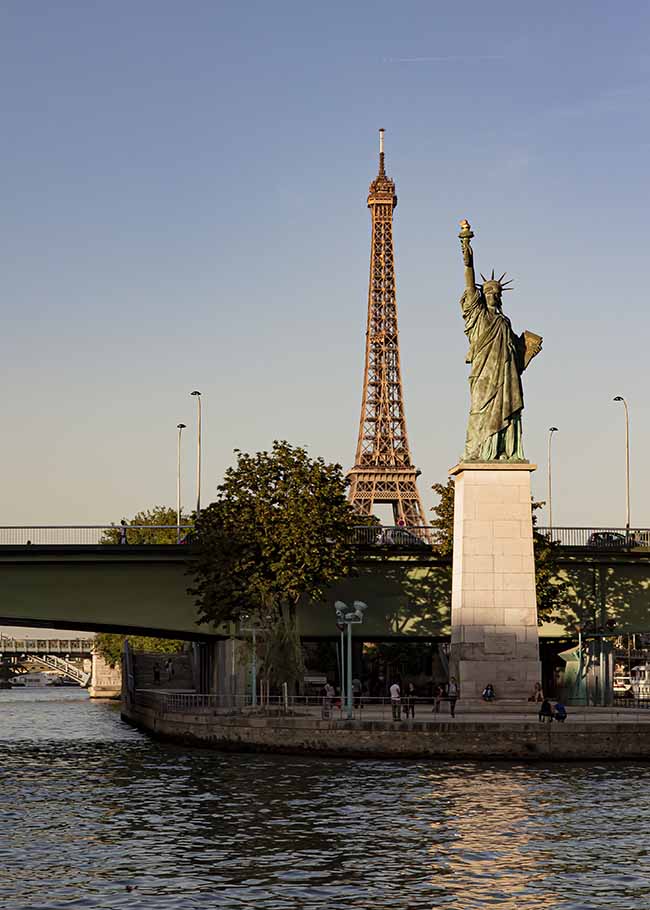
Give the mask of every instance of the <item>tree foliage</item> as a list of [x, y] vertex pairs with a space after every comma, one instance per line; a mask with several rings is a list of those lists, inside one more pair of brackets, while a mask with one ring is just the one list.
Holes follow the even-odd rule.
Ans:
[[304, 448], [291, 446], [287, 441], [275, 441], [272, 450], [251, 455], [236, 450], [237, 465], [227, 470], [216, 500], [202, 512], [195, 525], [195, 539], [199, 546], [194, 585], [189, 591], [195, 596], [201, 620], [217, 623], [251, 613], [276, 617], [285, 611], [292, 617], [301, 598], [320, 599], [327, 587], [351, 571], [354, 555], [349, 532], [359, 519], [345, 498], [345, 482], [340, 465], [310, 458]]
[[[176, 527], [163, 528], [155, 527], [149, 531], [138, 526], [176, 526], [177, 520], [177, 513], [175, 508], [163, 506], [155, 506], [151, 509], [138, 512], [132, 519], [122, 519], [127, 525], [127, 544], [171, 544], [177, 542], [177, 532]], [[119, 524], [105, 531], [101, 540], [102, 544], [120, 544], [121, 528]], [[181, 515], [181, 525], [192, 525], [192, 518], [187, 515]]]
[[[557, 621], [562, 619], [570, 596], [569, 587], [561, 575], [558, 564], [559, 542], [550, 540], [536, 530], [537, 519], [535, 513], [545, 503], [531, 501], [533, 532], [533, 544], [535, 563], [538, 622]], [[450, 478], [446, 484], [433, 484], [433, 490], [441, 498], [433, 509], [436, 517], [431, 523], [435, 530], [434, 545], [442, 555], [451, 555], [453, 551], [454, 501], [454, 481]]]
[[350, 531], [355, 524], [362, 523], [345, 498], [345, 481], [341, 466], [309, 457], [306, 450], [283, 441], [275, 441], [271, 450], [250, 454], [236, 450], [237, 465], [227, 470], [215, 501], [201, 512], [194, 529], [198, 553], [192, 568], [195, 583], [188, 591], [195, 597], [200, 621], [216, 624], [244, 619], [258, 628], [261, 672], [271, 684], [299, 682], [304, 674], [299, 636], [295, 619], [299, 600], [321, 600], [325, 589], [352, 570], [354, 554]]
[[125, 640], [127, 637], [133, 650], [166, 653], [174, 653], [182, 651], [185, 643], [181, 640], [160, 638], [145, 636], [116, 634], [112, 633], [99, 633], [95, 638], [95, 648], [111, 667], [119, 665]]
[[450, 477], [446, 485], [438, 483], [434, 484], [432, 489], [440, 498], [439, 502], [432, 509], [436, 516], [430, 523], [434, 529], [433, 544], [436, 550], [442, 555], [451, 555], [453, 551], [454, 496], [454, 480]]

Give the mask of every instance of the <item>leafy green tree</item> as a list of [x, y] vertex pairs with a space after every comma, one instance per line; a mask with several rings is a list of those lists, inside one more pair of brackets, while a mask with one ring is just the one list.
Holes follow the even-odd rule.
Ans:
[[283, 441], [275, 441], [271, 450], [252, 455], [236, 450], [237, 465], [227, 470], [215, 501], [201, 512], [194, 529], [199, 552], [193, 565], [194, 585], [189, 591], [196, 599], [200, 620], [217, 624], [246, 617], [260, 627], [268, 673], [289, 682], [302, 676], [295, 616], [300, 599], [319, 600], [330, 585], [353, 569], [354, 548], [349, 541], [352, 526], [362, 522], [345, 499], [345, 479], [340, 465], [309, 457], [306, 450]]
[[182, 651], [185, 643], [181, 640], [132, 635], [127, 636], [113, 633], [99, 633], [95, 639], [95, 648], [110, 666], [114, 667], [120, 663], [124, 641], [128, 637], [131, 646], [134, 650], [148, 651], [164, 653], [174, 653]]
[[[170, 527], [165, 529], [155, 528], [149, 531], [138, 526], [176, 526], [177, 520], [177, 513], [175, 508], [160, 506], [156, 506], [151, 509], [139, 512], [130, 520], [123, 519], [126, 523], [128, 544], [171, 544], [177, 542], [177, 532], [176, 527]], [[121, 527], [118, 525], [105, 531], [101, 540], [101, 544], [120, 544]], [[192, 518], [187, 515], [181, 515], [181, 525], [192, 525]]]
[[440, 498], [439, 502], [432, 509], [436, 516], [430, 523], [434, 529], [433, 544], [436, 550], [442, 555], [451, 555], [453, 551], [454, 490], [454, 480], [450, 477], [446, 485], [438, 483], [434, 484], [432, 489]]
[[[538, 620], [540, 624], [547, 621], [559, 621], [564, 616], [570, 596], [569, 587], [561, 575], [558, 563], [560, 543], [547, 538], [536, 530], [537, 518], [534, 512], [543, 507], [544, 503], [531, 501], [533, 529], [533, 544], [535, 563]], [[453, 551], [454, 497], [454, 481], [450, 478], [446, 485], [434, 484], [433, 489], [440, 499], [437, 505], [432, 508], [436, 516], [431, 525], [435, 528], [434, 545], [442, 555], [451, 555]]]

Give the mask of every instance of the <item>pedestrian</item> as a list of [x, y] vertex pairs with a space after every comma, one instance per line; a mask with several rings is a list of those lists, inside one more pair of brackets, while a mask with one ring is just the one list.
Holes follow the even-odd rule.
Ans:
[[153, 679], [154, 685], [160, 685], [160, 667], [157, 661], [153, 665]]
[[356, 677], [352, 679], [353, 703], [355, 709], [361, 708], [362, 684], [360, 680]]
[[401, 690], [398, 682], [396, 680], [390, 687], [390, 694], [392, 710], [392, 719], [395, 721], [400, 721]]
[[538, 717], [540, 722], [552, 722], [553, 716], [552, 707], [550, 701], [545, 697], [540, 706]]
[[444, 689], [442, 685], [438, 684], [434, 687], [433, 694], [433, 698], [434, 702], [432, 710], [432, 713], [439, 713], [440, 709], [441, 701], [444, 695]]
[[403, 702], [403, 708], [404, 716], [408, 719], [410, 711], [411, 719], [414, 719], [416, 693], [414, 684], [410, 681], [407, 685], [405, 696]]
[[165, 669], [167, 676], [168, 681], [172, 679], [174, 675], [174, 665], [173, 661], [171, 657], [168, 657], [165, 662]]
[[483, 691], [481, 696], [484, 701], [489, 702], [493, 701], [495, 697], [494, 686], [489, 682], [485, 687]]
[[554, 719], [558, 722], [562, 723], [566, 720], [567, 714], [566, 708], [562, 702], [558, 700], [555, 705], [554, 710]]
[[118, 529], [119, 535], [119, 545], [128, 545], [127, 532], [127, 526], [126, 522], [123, 518], [120, 523], [120, 528]]
[[450, 711], [451, 718], [455, 718], [455, 708], [457, 700], [460, 696], [460, 690], [456, 679], [453, 675], [447, 685], [447, 696], [449, 701]]
[[528, 698], [528, 702], [540, 703], [544, 701], [544, 696], [541, 684], [542, 683], [536, 682], [532, 694]]
[[328, 680], [323, 689], [322, 716], [325, 720], [331, 717], [331, 706], [336, 693], [334, 688]]

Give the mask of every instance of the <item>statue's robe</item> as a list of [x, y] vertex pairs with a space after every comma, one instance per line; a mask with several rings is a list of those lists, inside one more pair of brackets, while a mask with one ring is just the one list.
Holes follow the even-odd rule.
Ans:
[[466, 361], [472, 365], [469, 379], [471, 400], [464, 460], [489, 461], [499, 459], [524, 460], [521, 436], [521, 412], [523, 408], [523, 393], [521, 379], [524, 352], [522, 340], [514, 334], [510, 321], [501, 311], [490, 311], [481, 289], [466, 289], [461, 298], [461, 309], [470, 346]]

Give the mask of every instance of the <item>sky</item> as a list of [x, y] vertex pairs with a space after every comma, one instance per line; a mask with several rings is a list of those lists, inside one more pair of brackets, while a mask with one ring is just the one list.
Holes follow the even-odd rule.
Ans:
[[362, 386], [370, 235], [366, 191], [377, 170], [377, 129], [386, 128], [386, 169], [396, 182], [395, 240], [401, 353], [409, 439], [426, 511], [463, 449], [468, 406], [466, 344], [458, 301], [464, 284], [457, 223], [466, 216], [472, 222], [477, 269], [507, 271], [515, 286], [503, 303], [516, 331], [528, 329], [544, 336], [544, 349], [525, 374], [524, 444], [527, 457], [540, 467], [533, 477], [534, 495], [545, 499], [548, 427], [560, 428], [553, 440], [553, 509], [555, 526], [622, 526], [625, 522], [625, 424], [614, 395], [625, 395], [630, 407], [632, 526], [650, 527], [648, 352], [650, 317], [646, 276], [650, 139], [650, 8], [647, 4], [479, 2], [246, 2], [31, 2], [5, 0], [0, 11], [0, 267], [3, 458], [3, 524], [102, 524], [159, 504], [175, 505], [177, 424], [183, 421], [183, 504], [194, 505], [195, 388], [203, 392], [203, 503], [210, 501], [235, 448], [256, 452], [283, 438], [349, 468], [354, 460]]

